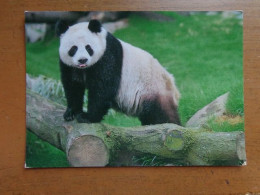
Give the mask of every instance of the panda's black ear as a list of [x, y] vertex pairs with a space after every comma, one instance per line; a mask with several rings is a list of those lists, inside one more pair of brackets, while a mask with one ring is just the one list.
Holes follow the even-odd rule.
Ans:
[[68, 30], [69, 26], [67, 22], [63, 20], [59, 20], [56, 24], [55, 29], [56, 35], [59, 36], [64, 33]]
[[88, 27], [91, 32], [97, 33], [101, 32], [101, 23], [97, 20], [90, 20]]

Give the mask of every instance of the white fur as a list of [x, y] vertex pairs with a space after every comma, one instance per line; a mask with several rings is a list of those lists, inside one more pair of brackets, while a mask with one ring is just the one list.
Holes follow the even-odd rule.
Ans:
[[178, 105], [178, 101], [180, 97], [180, 94], [176, 86], [174, 81], [174, 77], [166, 71], [152, 55], [145, 51], [139, 48], [133, 46], [120, 40], [123, 48], [123, 60], [122, 75], [121, 79], [120, 88], [116, 100], [120, 109], [126, 113], [130, 115], [138, 115], [142, 110], [141, 106], [143, 101], [146, 99], [152, 98], [156, 96], [168, 96], [173, 97], [173, 101], [176, 106]]
[[[97, 62], [102, 56], [103, 55], [106, 48], [106, 38], [107, 32], [103, 27], [100, 33], [95, 33], [91, 32], [88, 28], [88, 22], [82, 22], [84, 23], [79, 23], [70, 27], [69, 28], [62, 36], [61, 34], [59, 52], [61, 60], [66, 64], [70, 66], [74, 66], [76, 67], [80, 64], [78, 60], [83, 58], [87, 58], [89, 60], [85, 63], [88, 67], [91, 66]], [[78, 47], [76, 54], [72, 57], [68, 55], [68, 52], [73, 45], [74, 47], [74, 45]], [[93, 56], [90, 56], [88, 52], [86, 51], [85, 47], [86, 45], [90, 45], [94, 52]]]

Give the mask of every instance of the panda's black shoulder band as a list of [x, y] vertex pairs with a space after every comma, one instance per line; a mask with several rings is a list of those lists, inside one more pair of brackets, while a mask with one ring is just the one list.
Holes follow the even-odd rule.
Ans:
[[90, 20], [88, 27], [91, 32], [97, 33], [101, 32], [101, 23], [97, 20]]

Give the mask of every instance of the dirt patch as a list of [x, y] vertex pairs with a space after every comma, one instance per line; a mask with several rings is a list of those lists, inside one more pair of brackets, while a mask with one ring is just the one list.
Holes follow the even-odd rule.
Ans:
[[243, 117], [239, 116], [235, 116], [223, 115], [224, 116], [217, 117], [215, 121], [218, 123], [228, 122], [229, 124], [234, 125], [238, 124], [243, 122]]

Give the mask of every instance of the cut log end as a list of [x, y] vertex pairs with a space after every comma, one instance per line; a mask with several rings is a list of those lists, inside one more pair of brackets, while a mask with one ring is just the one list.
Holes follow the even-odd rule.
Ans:
[[247, 161], [246, 160], [246, 155], [245, 144], [245, 140], [244, 133], [240, 133], [237, 137], [237, 155], [239, 160]]
[[99, 138], [95, 136], [91, 135], [85, 135], [74, 139], [68, 147], [67, 152], [67, 157], [70, 164], [74, 167], [98, 167], [107, 165], [109, 160], [109, 153], [107, 148], [104, 142]]

